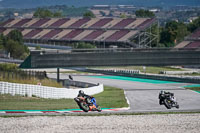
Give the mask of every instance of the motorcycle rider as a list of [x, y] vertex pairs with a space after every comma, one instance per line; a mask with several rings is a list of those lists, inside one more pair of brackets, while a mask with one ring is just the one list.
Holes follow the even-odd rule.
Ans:
[[94, 104], [96, 108], [98, 105], [96, 103], [96, 101], [94, 97], [92, 96], [86, 95], [83, 90], [79, 90], [79, 93], [77, 97], [81, 97], [85, 98], [87, 103], [90, 104]]
[[169, 96], [171, 101], [176, 102], [174, 95], [174, 93], [168, 92], [161, 90], [159, 94], [159, 100], [160, 98], [159, 103], [161, 106], [163, 104], [164, 96]]

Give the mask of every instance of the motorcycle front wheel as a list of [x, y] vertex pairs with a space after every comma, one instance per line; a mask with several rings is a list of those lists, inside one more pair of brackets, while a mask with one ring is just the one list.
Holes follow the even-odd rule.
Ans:
[[164, 98], [164, 102], [163, 100], [165, 106], [167, 109], [171, 109], [171, 104], [169, 100], [165, 99]]
[[98, 112], [101, 112], [102, 110], [100, 106], [98, 106], [97, 109]]

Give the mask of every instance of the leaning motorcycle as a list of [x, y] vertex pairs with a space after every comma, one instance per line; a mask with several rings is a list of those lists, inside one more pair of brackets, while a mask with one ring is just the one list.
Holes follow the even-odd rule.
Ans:
[[[92, 111], [96, 111], [101, 112], [102, 110], [100, 106], [96, 105], [95, 104], [91, 102], [90, 103], [86, 102], [89, 100], [85, 100], [87, 99], [83, 97], [77, 97], [73, 99], [77, 102], [77, 103], [79, 107], [79, 108], [85, 112]], [[89, 99], [90, 102], [91, 101], [96, 100], [94, 98], [93, 99]]]
[[172, 100], [172, 97], [168, 94], [159, 94], [159, 103], [160, 105], [164, 104], [167, 109], [171, 109], [172, 107], [176, 107], [178, 110], [179, 106], [177, 102], [175, 101], [177, 100]]

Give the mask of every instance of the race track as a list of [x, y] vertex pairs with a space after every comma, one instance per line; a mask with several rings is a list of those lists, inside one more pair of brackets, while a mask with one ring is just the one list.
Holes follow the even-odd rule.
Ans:
[[[183, 83], [163, 82], [155, 82], [151, 81], [149, 82], [145, 80], [139, 81], [134, 81], [108, 78], [107, 77], [93, 76], [73, 76], [74, 81], [83, 81], [93, 83], [101, 83], [105, 85], [121, 88], [125, 90], [125, 93], [128, 100], [130, 104], [130, 110], [127, 110], [131, 112], [161, 111], [199, 111], [200, 109], [200, 93], [194, 92], [196, 91], [187, 90], [183, 88], [182, 87], [186, 85], [190, 85], [187, 83]], [[174, 93], [180, 106], [179, 110], [175, 108], [169, 110], [164, 107], [163, 104], [161, 107], [159, 104], [158, 95], [161, 90], [164, 90], [169, 91]], [[60, 74], [61, 79], [67, 79], [69, 75], [65, 74]], [[49, 74], [48, 76], [52, 78], [55, 78], [56, 74]]]

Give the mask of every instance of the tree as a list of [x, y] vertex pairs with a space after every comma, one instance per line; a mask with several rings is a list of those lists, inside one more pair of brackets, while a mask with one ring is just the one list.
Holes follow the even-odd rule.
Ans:
[[137, 17], [155, 17], [155, 14], [152, 12], [147, 10], [139, 9], [141, 10], [137, 10], [135, 13]]
[[127, 18], [126, 14], [122, 13], [121, 15], [120, 13], [120, 18]]
[[57, 18], [62, 17], [62, 13], [59, 11], [56, 12], [52, 15], [55, 17], [59, 17]]
[[22, 33], [18, 30], [12, 30], [12, 31], [8, 33], [7, 38], [18, 42], [21, 43], [23, 43], [23, 37]]
[[175, 45], [177, 43], [183, 40], [185, 36], [189, 34], [188, 29], [187, 31], [187, 27], [184, 23], [180, 22], [173, 21], [169, 22], [165, 25], [165, 28], [163, 28], [160, 34], [160, 43], [162, 43], [167, 47], [171, 47]]
[[81, 42], [74, 44], [75, 48], [80, 49], [85, 49], [83, 48], [87, 49], [96, 48], [96, 46], [89, 43]]
[[33, 16], [37, 18], [49, 18], [58, 17], [62, 17], [62, 13], [58, 11], [55, 12], [55, 13], [47, 9], [44, 9], [38, 8], [35, 12]]
[[1, 35], [0, 38], [0, 40], [2, 40], [1, 38], [3, 38], [4, 42], [3, 40], [4, 49], [9, 53], [10, 53], [11, 57], [17, 58], [20, 59], [25, 59], [29, 52], [28, 48], [26, 47], [28, 46], [23, 45], [23, 38], [22, 33], [18, 30], [13, 30], [5, 37]]
[[91, 18], [95, 18], [96, 16], [90, 11], [88, 11], [84, 13], [83, 16], [84, 17]]
[[188, 25], [188, 30], [191, 32], [195, 31], [196, 29], [200, 27], [200, 17], [198, 17], [198, 18], [193, 21], [193, 22]]
[[5, 36], [2, 34], [0, 34], [0, 49], [3, 49], [5, 44]]
[[53, 17], [53, 16], [52, 12], [46, 9], [38, 8], [35, 12], [33, 16], [37, 18], [48, 18]]

